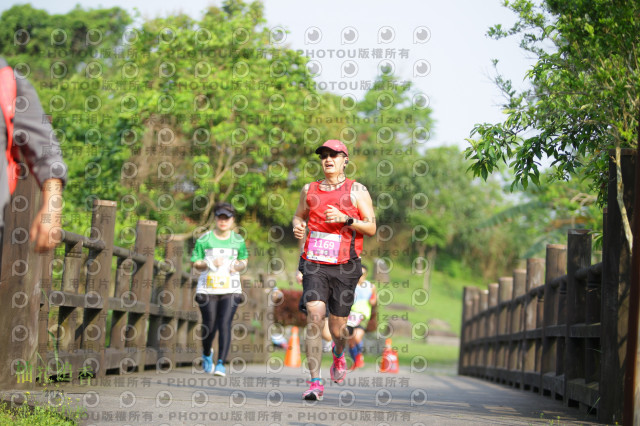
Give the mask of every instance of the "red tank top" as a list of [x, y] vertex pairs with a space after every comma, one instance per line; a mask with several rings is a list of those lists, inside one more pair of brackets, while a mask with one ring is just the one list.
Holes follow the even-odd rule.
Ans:
[[345, 183], [337, 189], [330, 191], [320, 190], [319, 182], [311, 182], [307, 194], [307, 203], [310, 209], [308, 223], [308, 233], [302, 257], [307, 260], [322, 264], [346, 264], [350, 259], [359, 257], [363, 247], [363, 235], [341, 223], [326, 223], [325, 212], [329, 205], [333, 205], [345, 214], [356, 219], [362, 219], [358, 210], [351, 202], [351, 190], [354, 180], [346, 179]]

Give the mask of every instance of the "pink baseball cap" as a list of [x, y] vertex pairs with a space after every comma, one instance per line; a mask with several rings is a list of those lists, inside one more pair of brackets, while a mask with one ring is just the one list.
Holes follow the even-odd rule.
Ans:
[[315, 153], [318, 154], [322, 151], [323, 148], [327, 148], [337, 152], [342, 152], [347, 156], [349, 155], [346, 147], [341, 141], [337, 140], [327, 140], [322, 146], [316, 149]]

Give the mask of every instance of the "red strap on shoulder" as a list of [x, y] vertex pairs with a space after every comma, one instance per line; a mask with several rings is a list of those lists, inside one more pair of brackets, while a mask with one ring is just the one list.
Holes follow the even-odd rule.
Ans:
[[9, 181], [9, 190], [11, 194], [14, 192], [18, 178], [18, 165], [12, 153], [13, 141], [13, 135], [16, 99], [17, 95], [16, 83], [13, 70], [9, 65], [0, 69], [0, 105], [5, 121], [7, 129], [7, 139], [6, 156], [8, 164], [7, 170]]

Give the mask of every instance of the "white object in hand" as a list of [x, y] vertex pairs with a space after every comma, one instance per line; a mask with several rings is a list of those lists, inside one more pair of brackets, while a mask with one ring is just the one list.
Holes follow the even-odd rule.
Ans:
[[214, 265], [211, 259], [205, 258], [204, 260], [210, 270], [214, 272], [217, 271], [218, 268]]

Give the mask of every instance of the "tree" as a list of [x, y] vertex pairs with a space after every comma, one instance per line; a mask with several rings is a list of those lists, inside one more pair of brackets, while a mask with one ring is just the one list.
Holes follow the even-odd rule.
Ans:
[[[0, 33], [0, 45], [6, 47], [10, 64], [28, 63], [46, 111], [50, 113], [69, 168], [70, 181], [65, 194], [65, 227], [83, 233], [90, 225], [91, 204], [95, 198], [118, 200], [116, 244], [132, 244], [132, 230], [138, 218], [157, 220], [159, 232], [189, 235], [210, 225], [213, 219], [212, 208], [216, 201], [231, 201], [236, 207], [250, 242], [265, 248], [285, 234], [302, 186], [321, 172], [312, 153], [325, 139], [341, 138], [353, 149], [354, 166], [373, 159], [360, 152], [415, 143], [412, 131], [424, 136], [430, 124], [430, 109], [408, 97], [409, 84], [397, 84], [388, 71], [361, 103], [329, 93], [317, 92], [305, 58], [289, 48], [272, 43], [260, 2], [226, 1], [221, 8], [210, 7], [199, 20], [182, 15], [146, 20], [127, 27], [132, 19], [118, 9], [84, 11], [78, 7], [67, 15], [50, 15], [27, 6], [16, 7], [3, 16], [6, 31]], [[59, 34], [58, 29], [68, 35], [59, 46], [61, 56], [41, 54], [48, 49], [51, 34]], [[23, 46], [13, 46], [14, 30], [26, 38]], [[90, 36], [98, 29], [103, 36], [95, 41]], [[49, 72], [53, 67], [67, 70], [59, 75]], [[38, 16], [38, 20], [16, 19], [24, 15]], [[366, 166], [355, 171], [356, 175], [366, 174]], [[373, 119], [386, 120], [372, 126]]]
[[494, 181], [489, 185], [480, 185], [478, 180], [466, 172], [470, 164], [456, 147], [429, 148], [429, 142], [432, 129], [431, 110], [425, 102], [422, 94], [414, 91], [410, 83], [398, 81], [394, 76], [382, 73], [374, 85], [353, 108], [345, 108], [346, 99], [332, 98], [334, 107], [317, 114], [329, 124], [332, 110], [334, 116], [341, 116], [337, 111], [346, 109], [349, 113], [336, 123], [336, 133], [348, 142], [351, 156], [358, 168], [347, 168], [348, 176], [356, 178], [368, 188], [374, 200], [378, 230], [376, 241], [368, 242], [367, 247], [373, 253], [388, 253], [399, 262], [411, 262], [416, 272], [423, 274], [423, 285], [427, 290], [430, 285], [430, 273], [435, 267], [437, 253], [465, 261], [486, 276], [513, 265], [525, 248], [513, 242], [522, 230], [516, 223], [490, 232], [476, 232], [477, 224], [509, 205], [498, 182]]
[[19, 73], [37, 81], [52, 79], [52, 75], [62, 78], [75, 74], [77, 65], [88, 62], [99, 56], [103, 56], [117, 45], [127, 25], [131, 24], [132, 19], [125, 10], [118, 8], [85, 10], [77, 6], [67, 14], [50, 15], [44, 10], [35, 9], [29, 4], [16, 5], [4, 11], [0, 17], [0, 52], [15, 65], [19, 65], [18, 69]]
[[119, 125], [116, 103], [112, 95], [110, 65], [121, 41], [122, 34], [132, 21], [131, 17], [121, 8], [85, 10], [77, 7], [67, 14], [49, 15], [46, 11], [33, 9], [30, 5], [17, 5], [5, 11], [0, 18], [0, 50], [19, 75], [29, 78], [37, 90], [45, 112], [49, 114], [69, 172], [69, 180], [65, 193], [63, 227], [81, 233], [88, 233], [93, 199], [97, 198], [119, 200], [123, 195], [119, 183], [119, 172], [123, 161], [129, 154], [126, 145], [122, 144], [117, 129]]
[[590, 181], [575, 178], [565, 181], [556, 181], [552, 182], [555, 171], [549, 170], [542, 174], [540, 185], [524, 191], [518, 186], [518, 202], [513, 205], [502, 207], [489, 217], [476, 224], [476, 230], [493, 230], [516, 223], [518, 240], [522, 249], [521, 258], [527, 258], [537, 256], [543, 257], [547, 244], [552, 244], [565, 239], [569, 229], [591, 229], [596, 235], [596, 241], [600, 241], [602, 234], [602, 209], [597, 204], [597, 197], [589, 192]]
[[525, 189], [529, 182], [540, 183], [540, 161], [547, 156], [555, 167], [555, 178], [565, 179], [580, 172], [592, 180], [592, 188], [601, 204], [606, 200], [607, 182], [608, 150], [615, 147], [619, 156], [619, 148], [637, 146], [640, 109], [640, 45], [637, 38], [640, 28], [640, 4], [636, 2], [596, 2], [581, 0], [560, 1], [546, 0], [539, 3], [528, 0], [505, 1], [505, 5], [518, 14], [518, 21], [508, 31], [497, 25], [489, 30], [489, 36], [500, 38], [517, 34], [521, 36], [521, 47], [537, 57], [537, 62], [526, 74], [531, 87], [521, 92], [516, 91], [509, 80], [499, 75], [495, 81], [508, 99], [504, 106], [507, 117], [503, 123], [477, 125], [472, 132], [471, 145], [464, 154], [473, 161], [472, 169], [475, 175], [485, 178], [503, 162], [513, 167], [515, 173], [513, 184], [521, 184]]
[[[70, 183], [65, 192], [65, 227], [82, 232], [89, 227], [91, 203], [96, 198], [119, 201], [116, 235], [117, 244], [124, 241], [139, 217], [157, 220], [160, 233], [190, 233], [196, 226], [206, 227], [213, 221], [212, 207], [217, 200], [234, 202], [253, 241], [266, 247], [268, 227], [288, 224], [295, 196], [289, 171], [299, 168], [306, 126], [301, 105], [307, 103], [307, 97], [315, 94], [305, 58], [285, 47], [271, 45], [260, 2], [229, 1], [222, 8], [210, 7], [198, 21], [183, 15], [144, 21], [128, 28], [131, 18], [119, 9], [84, 11], [78, 7], [66, 15], [50, 15], [27, 6], [17, 6], [3, 14], [0, 41], [11, 65], [27, 64], [46, 111], [50, 113], [69, 168]], [[21, 44], [14, 43], [14, 36], [21, 36]]]
[[145, 90], [134, 99], [137, 107], [127, 121], [130, 129], [146, 136], [135, 145], [137, 152], [129, 161], [137, 171], [126, 183], [137, 190], [145, 215], [152, 217], [159, 215], [156, 202], [161, 196], [176, 204], [166, 211], [180, 232], [194, 225], [208, 227], [213, 221], [212, 208], [216, 201], [231, 201], [247, 221], [243, 224], [250, 233], [257, 233], [256, 241], [266, 241], [261, 224], [285, 225], [290, 220], [286, 203], [289, 199], [288, 171], [297, 166], [305, 129], [301, 106], [309, 93], [311, 78], [305, 66], [306, 60], [294, 51], [270, 45], [260, 3], [247, 4], [239, 2], [226, 2], [222, 9], [210, 7], [199, 22], [182, 15], [145, 22], [131, 47], [138, 54], [120, 65], [135, 67], [139, 72], [132, 80], [145, 81], [152, 90]]

